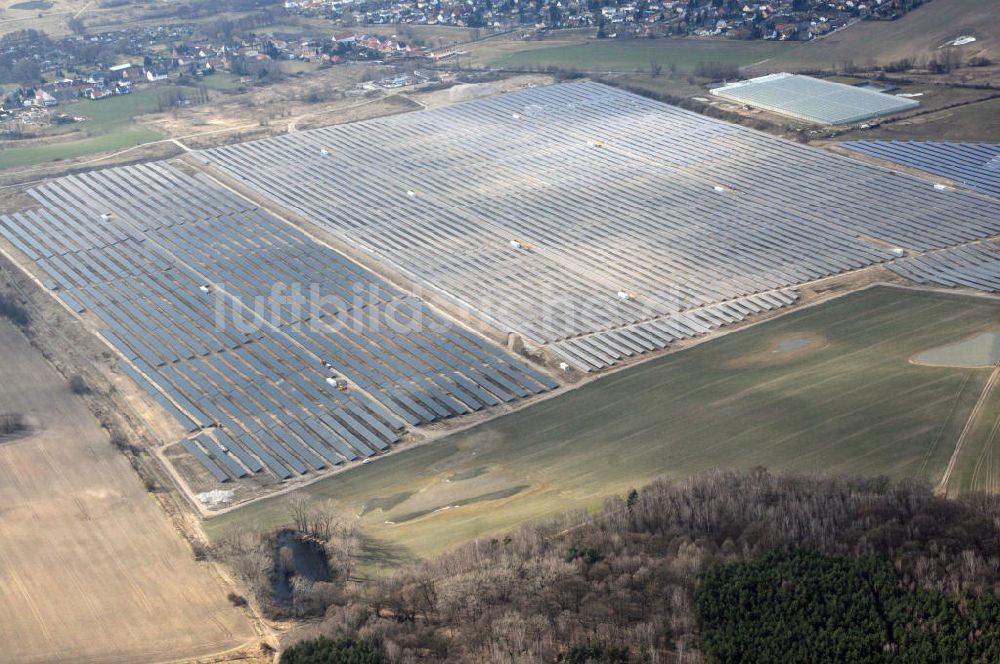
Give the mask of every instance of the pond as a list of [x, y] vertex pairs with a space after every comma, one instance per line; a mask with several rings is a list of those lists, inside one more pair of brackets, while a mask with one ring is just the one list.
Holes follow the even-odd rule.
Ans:
[[272, 598], [278, 604], [285, 605], [291, 602], [294, 577], [314, 582], [331, 580], [332, 575], [326, 553], [322, 545], [311, 539], [303, 538], [294, 531], [285, 530], [278, 533], [274, 547], [274, 567], [272, 575]]
[[983, 368], [993, 366], [1000, 362], [1000, 331], [993, 331], [983, 333], [959, 342], [930, 349], [917, 354], [912, 358], [914, 363], [931, 366], [964, 367]]

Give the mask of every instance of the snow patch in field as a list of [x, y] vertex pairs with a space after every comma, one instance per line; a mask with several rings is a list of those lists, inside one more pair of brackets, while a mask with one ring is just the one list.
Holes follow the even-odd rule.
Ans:
[[968, 35], [964, 35], [956, 38], [948, 42], [940, 47], [938, 48], [950, 47], [954, 47], [966, 45], [975, 42], [976, 38], [973, 36]]
[[218, 489], [197, 494], [196, 498], [203, 504], [211, 506], [215, 506], [232, 502], [234, 495], [234, 490], [225, 490]]

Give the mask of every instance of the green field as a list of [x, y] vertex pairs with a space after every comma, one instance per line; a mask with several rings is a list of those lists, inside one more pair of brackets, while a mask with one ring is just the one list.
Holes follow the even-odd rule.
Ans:
[[469, 48], [473, 61], [487, 66], [506, 68], [543, 68], [552, 66], [589, 72], [633, 72], [637, 69], [648, 70], [653, 62], [667, 68], [674, 64], [679, 72], [692, 72], [699, 63], [712, 62], [728, 65], [744, 66], [764, 61], [788, 50], [789, 45], [785, 43], [754, 41], [675, 39], [660, 39], [650, 40], [635, 39], [631, 40], [599, 40], [571, 41], [552, 45], [548, 42], [502, 42], [486, 41]]
[[[359, 515], [363, 530], [379, 542], [422, 557], [472, 537], [504, 531], [523, 521], [573, 509], [599, 506], [604, 496], [623, 492], [659, 476], [681, 478], [715, 467], [787, 469], [797, 471], [914, 477], [938, 481], [992, 370], [918, 366], [908, 361], [914, 354], [1000, 326], [1000, 300], [879, 287], [800, 311], [613, 374], [572, 391], [444, 439], [389, 456], [312, 485], [297, 493], [318, 500], [331, 499], [350, 515]], [[287, 520], [287, 497], [276, 497], [206, 521], [206, 529], [214, 536], [230, 525], [272, 527]], [[972, 459], [955, 470], [956, 487], [965, 487], [990, 431], [969, 437], [964, 448]]]
[[88, 134], [87, 138], [0, 150], [0, 169], [22, 168], [42, 163], [120, 150], [163, 138], [158, 132], [135, 125], [132, 120], [141, 115], [159, 111], [161, 90], [153, 88], [131, 94], [97, 101], [82, 101], [57, 107], [62, 112], [89, 119], [75, 126]]
[[222, 91], [236, 90], [242, 87], [240, 80], [240, 76], [226, 72], [217, 72], [217, 73], [207, 76], [200, 80], [199, 84], [211, 90], [224, 90]]
[[36, 10], [46, 10], [52, 8], [53, 4], [50, 0], [30, 0], [10, 5], [10, 9], [19, 10], [35, 11]]

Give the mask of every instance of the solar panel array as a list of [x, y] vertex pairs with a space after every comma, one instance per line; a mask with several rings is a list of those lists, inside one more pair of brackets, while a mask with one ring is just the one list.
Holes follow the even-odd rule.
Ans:
[[1000, 199], [1000, 144], [904, 141], [852, 141], [841, 143], [842, 147], [864, 154], [913, 167], [951, 180], [958, 184]]
[[897, 262], [889, 266], [891, 270], [902, 276], [919, 283], [951, 287], [967, 287], [989, 292], [1000, 292], [1000, 245], [996, 241], [976, 243], [913, 257]]
[[963, 192], [935, 190], [930, 183], [689, 112], [589, 81], [543, 87], [431, 110], [314, 130], [201, 152], [209, 162], [274, 201], [467, 310], [501, 331], [512, 331], [549, 348], [575, 366], [589, 371], [730, 321], [794, 302], [796, 284], [892, 259], [892, 246], [918, 251], [952, 246], [1000, 232], [1000, 205]]
[[[191, 434], [182, 445], [220, 481], [266, 472], [283, 479], [376, 454], [398, 441], [404, 428], [494, 406], [556, 387], [548, 377], [460, 327], [448, 324], [423, 304], [288, 225], [267, 214], [203, 176], [193, 176], [163, 163], [72, 175], [29, 190], [40, 207], [0, 218], [0, 233], [47, 275], [47, 285], [75, 312], [94, 316], [102, 336], [126, 358], [118, 365]], [[271, 297], [275, 283], [288, 286], [288, 297]], [[294, 292], [296, 283], [315, 292]]]
[[856, 123], [866, 119], [907, 111], [920, 105], [917, 101], [872, 90], [814, 78], [808, 76], [779, 73], [733, 83], [711, 90], [712, 94], [734, 102], [768, 110], [814, 123], [831, 125]]

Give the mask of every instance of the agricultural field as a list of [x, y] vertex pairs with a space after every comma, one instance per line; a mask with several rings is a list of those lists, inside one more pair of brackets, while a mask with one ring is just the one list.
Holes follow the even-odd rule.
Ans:
[[90, 6], [96, 9], [96, 3], [90, 3], [85, 0], [1, 0], [0, 5], [0, 34], [26, 29], [45, 30], [50, 36], [67, 34], [66, 19]]
[[927, 94], [921, 100], [922, 105], [931, 112], [919, 114], [909, 118], [882, 124], [873, 129], [849, 131], [836, 137], [838, 141], [868, 139], [893, 140], [976, 142], [1000, 143], [1000, 97], [974, 101], [958, 107], [933, 110], [934, 97], [960, 97], [970, 95], [981, 91], [955, 90], [910, 86]]
[[980, 56], [996, 59], [1000, 50], [1000, 31], [996, 28], [994, 3], [977, 0], [935, 0], [895, 21], [864, 21], [827, 37], [809, 42], [748, 41], [717, 39], [594, 40], [591, 31], [568, 31], [543, 41], [521, 41], [502, 38], [487, 39], [467, 47], [469, 62], [476, 66], [541, 68], [552, 66], [589, 72], [611, 72], [634, 73], [637, 69], [648, 71], [652, 62], [664, 66], [676, 65], [679, 72], [689, 73], [702, 61], [750, 68], [755, 72], [798, 71], [838, 68], [848, 62], [861, 66], [889, 63], [904, 58], [933, 58], [945, 43], [960, 36], [975, 36], [976, 41], [959, 48], [963, 59]]
[[648, 71], [652, 63], [668, 68], [673, 64], [680, 73], [690, 73], [701, 63], [711, 62], [742, 67], [764, 61], [784, 52], [790, 48], [788, 44], [771, 42], [685, 39], [627, 40], [594, 40], [581, 33], [567, 39], [556, 38], [531, 42], [496, 39], [486, 40], [466, 47], [470, 61], [475, 65], [502, 68], [517, 68], [536, 69], [553, 67], [590, 72], [613, 72], [632, 73], [637, 70]]
[[[499, 533], [525, 521], [569, 510], [595, 508], [608, 494], [621, 494], [658, 476], [679, 479], [716, 466], [912, 477], [938, 483], [990, 375], [992, 369], [925, 366], [910, 361], [916, 354], [1000, 327], [1000, 302], [994, 299], [877, 286], [746, 329], [608, 376], [496, 420], [407, 451], [401, 451], [297, 491], [315, 501], [332, 501], [347, 513], [356, 514], [371, 541], [372, 567], [392, 557], [427, 556], [472, 537]], [[953, 475], [953, 490], [997, 484], [1000, 470], [991, 452], [981, 461], [983, 448], [997, 446], [996, 426], [974, 424]], [[270, 528], [287, 520], [288, 498], [272, 498], [206, 521], [206, 528], [214, 537], [232, 526]]]
[[995, 60], [1000, 56], [1000, 29], [996, 23], [997, 3], [990, 0], [933, 0], [893, 22], [864, 21], [822, 39], [798, 45], [778, 54], [766, 64], [770, 71], [823, 69], [839, 67], [849, 61], [859, 66], [888, 63], [905, 58], [928, 58], [940, 53], [940, 47], [959, 36], [975, 36], [977, 41], [958, 48], [963, 60], [979, 55]]
[[124, 456], [114, 448], [80, 399], [72, 395], [65, 381], [9, 322], [1, 321], [0, 332], [0, 411], [22, 413], [30, 427], [26, 434], [0, 437], [0, 640], [3, 644], [2, 661], [17, 664], [41, 662], [138, 662], [169, 661], [231, 650], [255, 639], [247, 618], [226, 600], [226, 589], [203, 565], [195, 562], [191, 551], [144, 488]]

